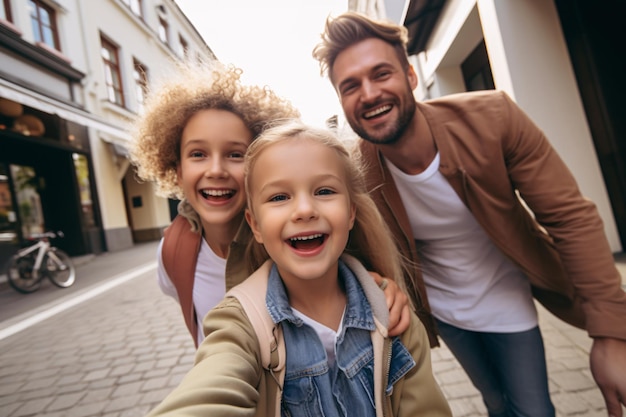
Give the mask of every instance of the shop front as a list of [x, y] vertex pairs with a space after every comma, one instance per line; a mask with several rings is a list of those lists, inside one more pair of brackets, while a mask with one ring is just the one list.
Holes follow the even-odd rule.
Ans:
[[63, 237], [56, 239], [54, 244], [73, 256], [106, 251], [102, 230], [93, 172], [89, 140], [89, 130], [86, 126], [0, 96], [0, 269], [4, 267], [12, 254], [20, 247], [28, 243], [29, 239], [45, 231], [63, 232]]

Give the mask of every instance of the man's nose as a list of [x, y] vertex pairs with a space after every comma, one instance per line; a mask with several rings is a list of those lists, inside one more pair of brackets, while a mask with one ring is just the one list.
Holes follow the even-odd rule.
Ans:
[[372, 102], [376, 101], [379, 97], [381, 92], [380, 88], [374, 83], [368, 80], [367, 80], [362, 83], [361, 88], [361, 100], [364, 102]]

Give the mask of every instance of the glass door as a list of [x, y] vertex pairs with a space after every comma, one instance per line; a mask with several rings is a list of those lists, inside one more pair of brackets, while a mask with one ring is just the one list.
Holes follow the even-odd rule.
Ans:
[[12, 193], [8, 173], [5, 165], [0, 163], [0, 243], [17, 243], [18, 229], [17, 215], [13, 205]]
[[42, 179], [38, 178], [33, 167], [18, 165], [10, 165], [11, 176], [13, 180], [14, 190], [19, 212], [19, 219], [21, 224], [22, 238], [27, 239], [36, 234], [45, 232], [45, 224], [40, 195], [39, 191], [42, 184]]

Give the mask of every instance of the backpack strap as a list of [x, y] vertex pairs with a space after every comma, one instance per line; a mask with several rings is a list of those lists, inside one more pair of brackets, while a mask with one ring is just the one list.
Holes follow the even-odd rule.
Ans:
[[193, 303], [193, 289], [197, 259], [200, 248], [202, 236], [200, 232], [193, 232], [187, 219], [181, 215], [177, 215], [170, 225], [164, 230], [164, 241], [162, 247], [162, 257], [163, 265], [170, 279], [175, 286], [186, 325], [193, 339], [195, 345], [197, 348], [198, 329], [196, 312]]
[[261, 357], [261, 364], [264, 369], [269, 372], [277, 385], [276, 394], [276, 416], [280, 416], [280, 404], [284, 379], [286, 356], [285, 345], [282, 333], [281, 327], [273, 322], [265, 304], [269, 274], [271, 270], [272, 263], [269, 259], [254, 273], [242, 283], [231, 289], [226, 295], [237, 298], [249, 319], [254, 329], [259, 342]]

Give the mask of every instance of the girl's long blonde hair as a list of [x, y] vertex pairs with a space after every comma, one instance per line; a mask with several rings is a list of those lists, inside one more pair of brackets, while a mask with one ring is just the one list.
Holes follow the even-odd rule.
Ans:
[[[341, 141], [331, 131], [308, 126], [299, 121], [294, 120], [268, 129], [260, 135], [258, 139], [250, 145], [247, 151], [245, 161], [245, 186], [248, 202], [248, 208], [252, 210], [251, 199], [250, 178], [259, 155], [265, 150], [275, 144], [285, 142], [305, 139], [314, 141], [335, 151], [345, 169], [349, 198], [356, 208], [356, 217], [354, 226], [351, 231], [345, 251], [356, 258], [370, 271], [376, 272], [383, 276], [391, 278], [403, 289], [403, 281], [401, 257], [394, 243], [391, 233], [366, 189], [360, 161], [353, 157]], [[248, 246], [246, 260], [250, 272], [254, 271], [269, 257], [262, 245], [252, 239]]]

